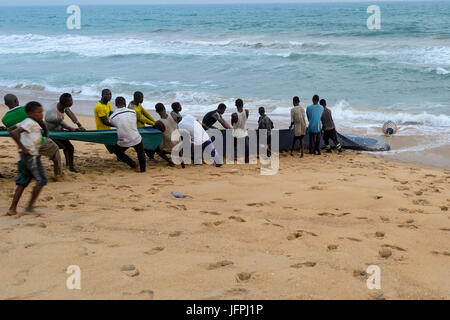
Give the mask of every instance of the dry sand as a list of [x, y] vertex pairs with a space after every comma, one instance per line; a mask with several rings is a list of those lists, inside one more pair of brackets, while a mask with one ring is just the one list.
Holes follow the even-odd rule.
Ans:
[[[79, 174], [65, 173], [65, 177], [59, 182], [50, 181], [41, 196], [37, 206], [42, 216], [21, 215], [14, 217], [0, 216], [0, 299], [450, 299], [450, 170], [397, 161], [353, 152], [319, 156], [292, 157], [285, 153], [280, 156], [280, 172], [274, 176], [261, 176], [257, 165], [227, 165], [218, 169], [212, 166], [189, 166], [185, 169], [167, 167], [163, 161], [150, 162], [147, 173], [141, 175], [119, 162], [100, 145], [76, 142], [76, 166], [84, 171]], [[7, 177], [0, 180], [0, 210], [7, 212], [15, 186], [17, 149], [11, 139], [1, 138], [0, 143], [0, 172]], [[77, 264], [81, 269], [81, 290], [67, 290], [66, 285], [66, 268]], [[368, 290], [365, 270], [370, 264], [381, 267], [381, 290]], [[173, 189], [189, 196], [185, 199], [174, 199], [170, 193]], [[29, 198], [30, 187], [18, 207], [21, 212]], [[52, 172], [51, 162], [43, 159], [49, 178]], [[88, 128], [93, 126], [93, 118], [81, 117]], [[126, 265], [134, 265], [131, 271], [122, 271]]]

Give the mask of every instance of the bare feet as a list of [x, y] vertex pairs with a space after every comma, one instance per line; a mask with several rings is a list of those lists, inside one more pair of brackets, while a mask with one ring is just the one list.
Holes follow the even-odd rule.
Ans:
[[8, 216], [12, 216], [17, 215], [17, 211], [15, 210], [9, 209], [6, 215]]

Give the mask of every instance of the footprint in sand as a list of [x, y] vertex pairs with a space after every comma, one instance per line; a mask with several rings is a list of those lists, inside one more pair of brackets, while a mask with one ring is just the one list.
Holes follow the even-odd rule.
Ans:
[[202, 226], [211, 227], [218, 226], [226, 222], [224, 221], [216, 221], [214, 222], [204, 222], [203, 221]]
[[236, 280], [239, 282], [245, 282], [249, 280], [250, 280], [253, 274], [253, 273], [246, 272], [242, 272], [238, 274], [237, 273]]
[[299, 263], [291, 265], [290, 267], [293, 268], [297, 268], [297, 269], [305, 267], [315, 267], [317, 263], [315, 262], [302, 262], [304, 263]]
[[347, 237], [346, 239], [351, 241], [358, 242], [362, 242], [362, 240], [360, 239], [355, 238], [351, 237]]
[[378, 231], [375, 233], [375, 237], [381, 239], [385, 237], [385, 232], [382, 231]]
[[397, 226], [400, 228], [406, 228], [415, 230], [419, 229], [418, 227], [412, 224], [401, 224]]
[[170, 232], [169, 237], [178, 237], [184, 232], [180, 231], [176, 231], [171, 233]]
[[448, 211], [448, 207], [446, 206], [442, 206], [440, 207], [441, 211], [443, 211], [447, 212]]
[[132, 265], [124, 265], [121, 267], [121, 271], [126, 275], [130, 277], [134, 277], [139, 276], [140, 272], [139, 271], [135, 266], [131, 264]]
[[324, 212], [316, 214], [323, 217], [325, 216], [326, 217], [334, 217], [335, 215], [335, 214], [327, 212]]
[[45, 223], [42, 222], [38, 223], [28, 223], [23, 226], [29, 227], [33, 227], [36, 226], [42, 228], [47, 228], [47, 225]]
[[287, 236], [287, 240], [292, 240], [297, 239], [303, 236], [303, 233], [299, 232], [294, 232], [296, 233], [292, 233]]
[[450, 252], [444, 251], [445, 252], [432, 251], [430, 252], [434, 255], [439, 255], [450, 256]]
[[321, 186], [314, 186], [310, 188], [310, 190], [319, 191], [326, 190], [326, 188]]
[[144, 252], [145, 254], [150, 255], [154, 255], [161, 252], [166, 248], [163, 247], [155, 247], [148, 251]]
[[315, 237], [319, 236], [318, 235], [312, 232], [307, 231], [303, 230], [297, 230], [296, 232], [292, 233], [287, 236], [287, 240], [294, 240], [304, 236], [304, 234], [310, 235]]
[[426, 206], [431, 204], [430, 203], [428, 200], [422, 199], [418, 199], [420, 200], [413, 200], [413, 204], [418, 205]]
[[236, 216], [230, 216], [229, 218], [230, 220], [234, 220], [238, 222], [242, 223], [246, 222], [246, 220], [240, 217]]
[[381, 246], [384, 248], [388, 248], [393, 249], [399, 251], [405, 252], [407, 251], [406, 249], [393, 245], [385, 244]]
[[366, 280], [368, 277], [368, 275], [366, 271], [358, 269], [357, 269], [353, 271], [353, 276], [360, 279], [361, 280]]
[[262, 207], [266, 205], [265, 203], [248, 203], [247, 206], [254, 207]]
[[273, 223], [270, 224], [270, 225], [281, 228], [283, 228], [285, 227], [279, 224]]
[[173, 209], [186, 211], [187, 209], [188, 208], [184, 205], [168, 205], [167, 208], [169, 208]]
[[327, 249], [330, 251], [334, 251], [338, 249], [338, 245], [334, 244], [329, 244], [331, 245], [328, 245]]
[[147, 192], [150, 192], [152, 194], [157, 194], [155, 193], [159, 192], [159, 188], [155, 187], [153, 187], [147, 190]]
[[344, 217], [351, 214], [350, 212], [344, 212], [346, 213], [338, 214], [337, 217]]
[[383, 247], [385, 248], [380, 249], [379, 252], [379, 256], [386, 259], [390, 257], [391, 255], [392, 257], [392, 251], [390, 249]]
[[208, 265], [207, 269], [210, 270], [214, 270], [223, 267], [224, 267], [235, 264], [232, 261], [224, 260], [216, 263], [212, 263]]
[[226, 293], [232, 295], [239, 295], [248, 294], [249, 291], [247, 289], [241, 288], [233, 288], [228, 290], [227, 289]]
[[89, 244], [99, 244], [103, 242], [104, 241], [102, 241], [98, 239], [88, 238], [84, 238], [83, 241], [87, 242]]
[[442, 228], [439, 230], [444, 231], [450, 231], [450, 228]]
[[215, 211], [208, 211], [204, 210], [199, 212], [201, 212], [201, 213], [214, 215], [217, 216], [222, 214]]

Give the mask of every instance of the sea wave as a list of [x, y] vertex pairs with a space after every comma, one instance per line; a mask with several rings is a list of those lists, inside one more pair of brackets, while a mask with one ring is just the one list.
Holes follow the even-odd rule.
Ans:
[[[197, 90], [200, 84], [184, 83], [177, 81], [161, 81], [157, 82], [143, 81], [128, 81], [115, 77], [110, 77], [98, 82], [76, 86], [57, 87], [44, 83], [35, 83], [26, 81], [12, 82], [0, 81], [0, 86], [16, 89], [22, 89], [57, 93], [68, 92], [72, 93], [75, 97], [88, 98], [98, 97], [100, 92], [104, 87], [112, 89], [114, 96], [122, 95], [130, 98], [133, 91], [138, 89], [144, 92], [147, 102], [152, 106], [157, 102], [161, 101], [166, 103], [176, 101], [180, 101], [195, 113], [205, 111], [215, 107], [219, 103], [223, 102], [231, 108], [234, 104], [235, 97], [224, 96], [213, 92]], [[425, 126], [431, 128], [441, 128], [447, 131], [450, 130], [450, 116], [445, 114], [433, 114], [426, 111], [415, 113], [402, 111], [402, 107], [397, 106], [386, 106], [381, 109], [377, 107], [363, 109], [352, 106], [344, 99], [330, 106], [336, 121], [343, 123], [350, 123], [354, 126], [369, 126], [375, 123], [382, 123], [389, 120], [394, 121], [405, 128]], [[259, 107], [264, 106], [269, 115], [282, 119], [289, 119], [291, 106], [289, 102], [274, 99], [246, 98], [246, 107], [252, 110], [255, 115]], [[430, 110], [442, 107], [430, 104], [419, 108], [423, 110]], [[213, 88], [215, 84], [210, 81], [203, 81], [200, 86]]]
[[0, 54], [9, 56], [26, 54], [31, 55], [45, 54], [57, 58], [71, 54], [88, 57], [118, 57], [156, 55], [203, 56], [233, 56], [240, 55], [247, 56], [264, 55], [297, 60], [304, 55], [310, 55], [345, 58], [351, 59], [358, 58], [395, 63], [401, 65], [422, 65], [435, 68], [439, 67], [438, 74], [445, 74], [450, 66], [450, 46], [444, 46], [440, 44], [413, 45], [406, 43], [397, 43], [391, 39], [376, 42], [372, 41], [358, 41], [347, 39], [343, 41], [325, 41], [306, 39], [295, 40], [284, 38], [282, 40], [273, 38], [261, 39], [257, 36], [252, 35], [219, 39], [189, 39], [184, 36], [179, 39], [171, 37], [158, 36], [128, 36], [118, 35], [112, 36], [58, 35], [53, 36], [37, 34], [15, 34], [11, 35], [0, 35]]
[[437, 115], [431, 114], [425, 111], [420, 113], [411, 113], [400, 111], [394, 111], [395, 107], [388, 111], [360, 110], [350, 106], [348, 102], [343, 100], [332, 106], [333, 114], [336, 119], [356, 121], [374, 121], [378, 122], [393, 121], [400, 125], [423, 125], [431, 127], [450, 127], [450, 116], [443, 114]]
[[435, 70], [436, 73], [440, 75], [446, 75], [450, 74], [450, 71], [446, 70], [445, 68], [437, 67]]
[[[333, 117], [337, 122], [346, 123], [352, 122], [352, 126], [358, 126], [359, 122], [363, 128], [373, 125], [373, 123], [382, 123], [390, 120], [400, 125], [413, 127], [422, 126], [426, 126], [432, 128], [441, 127], [446, 130], [450, 130], [450, 116], [443, 114], [437, 115], [429, 113], [425, 111], [420, 113], [410, 113], [402, 111], [394, 111], [398, 108], [393, 107], [389, 107], [382, 111], [373, 109], [373, 110], [364, 109], [364, 110], [351, 107], [347, 101], [342, 100], [329, 107], [333, 113]], [[278, 107], [272, 111], [272, 114], [289, 116], [290, 107], [285, 107]]]

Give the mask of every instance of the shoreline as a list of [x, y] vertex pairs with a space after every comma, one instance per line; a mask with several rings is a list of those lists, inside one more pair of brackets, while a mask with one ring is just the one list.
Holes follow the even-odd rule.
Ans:
[[[31, 188], [27, 188], [16, 217], [0, 216], [1, 299], [294, 299], [298, 300], [321, 299], [448, 299], [448, 271], [450, 267], [448, 244], [450, 195], [450, 170], [397, 161], [358, 152], [325, 154], [320, 157], [307, 155], [301, 160], [286, 153], [280, 154], [280, 170], [276, 176], [261, 176], [257, 165], [193, 166], [170, 168], [162, 161], [149, 161], [146, 174], [135, 172], [109, 154], [102, 145], [75, 141], [75, 163], [82, 173], [74, 174], [66, 171], [63, 179], [49, 182], [38, 200], [36, 208], [41, 215], [22, 215]], [[11, 139], [1, 139], [0, 172], [7, 177], [0, 180], [0, 210], [5, 211], [11, 201], [16, 173], [17, 149]], [[366, 286], [367, 275], [365, 271], [371, 264], [381, 268], [382, 290], [369, 290]], [[66, 289], [67, 267], [75, 264], [81, 268], [81, 290]], [[44, 157], [43, 164], [50, 178], [52, 170], [51, 162]], [[176, 199], [169, 194], [174, 190], [186, 195], [186, 199]], [[82, 116], [87, 128], [94, 123]], [[137, 158], [131, 150], [130, 157]]]
[[[428, 143], [432, 144], [432, 137], [422, 136], [405, 136], [399, 135], [388, 137], [381, 134], [369, 134], [363, 130], [349, 127], [345, 128], [340, 127], [340, 123], [336, 123], [339, 132], [346, 134], [369, 137], [388, 142], [391, 146], [391, 151], [385, 152], [373, 153], [379, 156], [402, 161], [422, 164], [446, 169], [450, 167], [450, 150], [447, 145], [427, 149], [422, 146]], [[22, 104], [32, 100], [36, 100], [42, 103], [45, 109], [56, 102], [59, 97], [59, 93], [46, 91], [29, 89], [4, 87], [0, 86], [0, 97], [2, 97], [7, 93], [12, 93], [18, 96], [19, 100]], [[77, 115], [89, 117], [93, 118], [92, 111], [97, 100], [85, 97], [81, 99], [77, 99], [74, 93], [74, 105], [72, 109]], [[276, 128], [289, 128], [289, 120], [280, 120], [278, 118], [272, 119]], [[256, 127], [258, 122], [253, 119], [249, 119], [248, 124], [249, 127]], [[5, 112], [6, 108], [0, 100], [0, 112]], [[149, 111], [156, 119], [157, 115], [155, 111], [151, 109]], [[232, 114], [228, 109], [224, 117], [227, 118]], [[202, 119], [198, 115], [196, 119]], [[166, 106], [170, 111], [170, 106]], [[406, 150], [400, 152], [397, 150]], [[235, 108], [227, 108], [233, 110]]]

